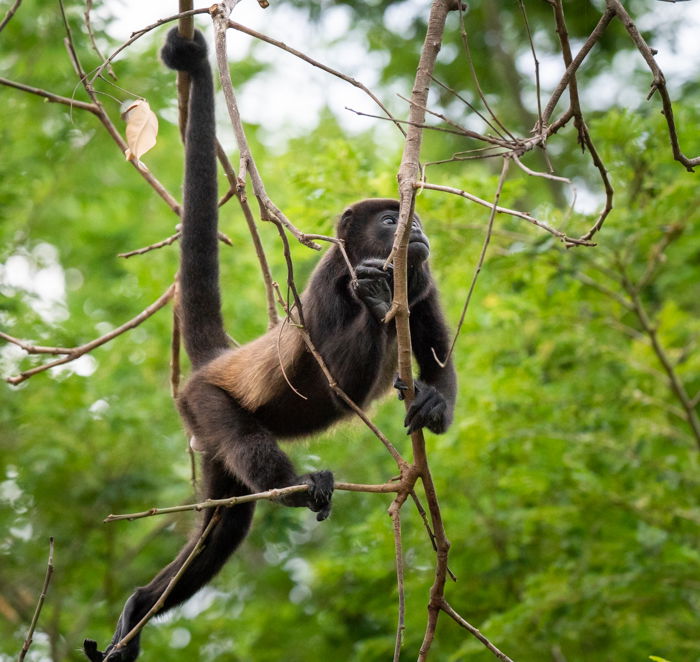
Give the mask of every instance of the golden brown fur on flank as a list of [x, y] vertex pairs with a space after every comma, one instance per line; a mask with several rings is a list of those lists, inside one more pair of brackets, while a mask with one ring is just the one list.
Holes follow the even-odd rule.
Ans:
[[287, 379], [293, 385], [293, 380], [295, 364], [305, 350], [303, 339], [297, 329], [283, 322], [269, 331], [259, 338], [236, 349], [228, 350], [205, 366], [202, 370], [202, 374], [208, 382], [223, 389], [236, 399], [238, 403], [248, 411], [255, 412], [258, 408], [276, 397], [286, 388], [290, 388]]

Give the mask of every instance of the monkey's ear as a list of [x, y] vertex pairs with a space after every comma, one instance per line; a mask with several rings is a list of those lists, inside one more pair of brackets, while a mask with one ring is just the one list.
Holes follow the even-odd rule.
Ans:
[[337, 235], [340, 237], [344, 237], [348, 230], [350, 224], [354, 216], [354, 210], [350, 207], [344, 211], [338, 221], [337, 226]]

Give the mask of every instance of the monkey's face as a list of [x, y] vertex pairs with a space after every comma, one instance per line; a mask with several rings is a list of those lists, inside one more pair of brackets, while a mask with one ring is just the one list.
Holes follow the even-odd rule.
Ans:
[[[338, 237], [344, 240], [349, 259], [354, 265], [366, 258], [386, 259], [390, 253], [393, 244], [399, 216], [399, 201], [390, 199], [366, 199], [348, 207], [339, 220], [337, 229]], [[408, 259], [409, 266], [419, 266], [426, 261], [430, 253], [430, 244], [424, 232], [419, 217], [414, 215], [409, 236]]]
[[[383, 253], [380, 257], [387, 257], [393, 244], [398, 221], [399, 212], [395, 209], [386, 209], [377, 213], [370, 221], [370, 233], [376, 237], [376, 243], [377, 247], [381, 246]], [[414, 216], [410, 230], [408, 250], [408, 261], [410, 265], [416, 265], [422, 263], [429, 257], [430, 251], [429, 241], [423, 231], [419, 218]]]

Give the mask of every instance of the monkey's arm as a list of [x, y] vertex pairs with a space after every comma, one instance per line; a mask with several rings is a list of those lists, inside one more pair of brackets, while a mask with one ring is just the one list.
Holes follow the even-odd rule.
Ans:
[[457, 386], [456, 375], [451, 356], [443, 367], [436, 361], [435, 356], [443, 362], [449, 350], [449, 332], [441, 310], [436, 289], [432, 289], [428, 296], [411, 307], [410, 322], [412, 349], [420, 370], [419, 377], [415, 384], [416, 396], [406, 415], [405, 423], [409, 432], [425, 426], [435, 433], [443, 433], [449, 426], [453, 417]]

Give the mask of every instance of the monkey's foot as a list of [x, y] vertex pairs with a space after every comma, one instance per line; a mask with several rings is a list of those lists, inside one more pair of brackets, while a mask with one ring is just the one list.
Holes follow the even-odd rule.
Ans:
[[334, 488], [334, 478], [332, 472], [328, 470], [323, 470], [298, 476], [293, 484], [308, 485], [308, 491], [293, 494], [281, 499], [281, 503], [288, 506], [307, 507], [312, 511], [317, 513], [316, 521], [323, 521], [330, 515], [331, 509], [331, 501]]
[[409, 434], [420, 428], [426, 427], [435, 433], [443, 433], [448, 426], [447, 413], [447, 403], [443, 395], [434, 387], [419, 380], [415, 380], [415, 398], [410, 405], [404, 421], [404, 426], [408, 428], [407, 433]]
[[91, 662], [133, 662], [137, 658], [139, 651], [138, 647], [128, 645], [121, 649], [115, 650], [112, 644], [107, 647], [104, 652], [98, 651], [97, 644], [94, 640], [85, 639], [83, 645], [84, 653]]

